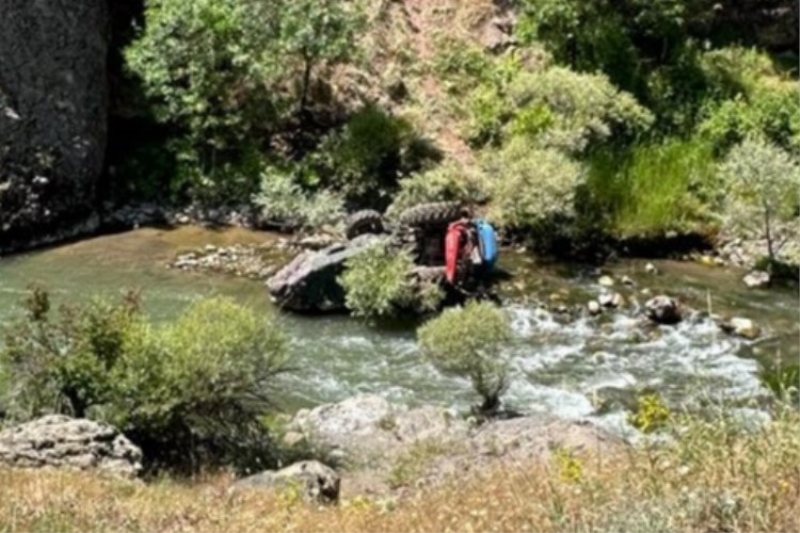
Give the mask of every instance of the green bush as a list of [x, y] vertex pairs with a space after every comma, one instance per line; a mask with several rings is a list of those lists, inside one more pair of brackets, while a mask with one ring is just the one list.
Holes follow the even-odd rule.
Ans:
[[52, 315], [47, 293], [35, 290], [27, 304], [27, 317], [7, 328], [0, 358], [13, 386], [6, 393], [11, 418], [26, 419], [52, 412], [105, 420], [118, 427], [142, 448], [150, 467], [197, 468], [203, 462], [268, 461], [270, 443], [259, 417], [274, 407], [269, 400], [275, 376], [286, 369], [286, 342], [274, 320], [219, 297], [195, 302], [172, 324], [153, 326], [142, 312], [137, 299], [131, 295], [114, 304], [100, 299], [82, 307], [63, 307], [57, 317]]
[[262, 171], [260, 192], [252, 198], [253, 202], [260, 210], [261, 220], [263, 224], [283, 229], [318, 228], [324, 225], [335, 225], [344, 218], [344, 198], [328, 190], [322, 190], [316, 193], [307, 192], [299, 185], [294, 175], [299, 169], [287, 169], [271, 166]]
[[385, 317], [394, 315], [401, 311], [410, 309], [420, 312], [430, 311], [438, 307], [444, 296], [438, 285], [423, 283], [418, 286], [411, 274], [415, 264], [410, 253], [404, 249], [399, 250], [391, 249], [382, 243], [378, 243], [347, 261], [344, 272], [339, 281], [346, 292], [346, 304], [355, 316], [370, 317]]
[[617, 141], [633, 139], [647, 130], [653, 122], [653, 116], [630, 95], [617, 89], [606, 76], [598, 74], [581, 74], [562, 67], [553, 67], [540, 72], [523, 72], [510, 82], [507, 90], [511, 105], [522, 110], [522, 120], [535, 125], [533, 133], [541, 133], [540, 146], [558, 148], [570, 153], [581, 153], [594, 144], [603, 143], [613, 138]]
[[491, 411], [498, 406], [500, 397], [508, 386], [508, 363], [502, 352], [503, 346], [511, 339], [511, 330], [503, 310], [485, 302], [480, 303], [472, 301], [463, 308], [445, 310], [440, 316], [430, 321], [419, 329], [418, 336], [423, 353], [442, 373], [470, 379], [475, 390], [483, 399], [481, 411]]
[[748, 138], [732, 149], [719, 168], [725, 194], [724, 224], [731, 231], [743, 236], [767, 239], [769, 259], [773, 261], [783, 245], [791, 238], [797, 238], [798, 189], [800, 189], [800, 167], [795, 157], [763, 138]]
[[274, 59], [273, 51], [277, 32], [270, 9], [240, 0], [200, 0], [196, 2], [169, 0], [148, 0], [145, 13], [145, 29], [126, 51], [127, 66], [140, 79], [158, 120], [175, 128], [181, 133], [170, 145], [184, 169], [182, 186], [204, 186], [203, 180], [223, 181], [235, 173], [251, 141], [267, 134], [284, 112], [285, 104], [277, 91], [264, 90], [265, 84], [274, 83], [284, 75], [282, 63]]
[[436, 151], [424, 145], [424, 141], [417, 136], [411, 124], [403, 118], [390, 115], [375, 105], [367, 105], [352, 115], [342, 131], [331, 134], [324, 139], [317, 151], [310, 156], [310, 163], [320, 176], [326, 176], [323, 185], [335, 188], [344, 193], [347, 198], [363, 205], [382, 208], [389, 204], [389, 195], [396, 190], [398, 180], [421, 169], [428, 161], [437, 157]]
[[128, 67], [141, 81], [156, 118], [174, 131], [174, 137], [167, 145], [176, 156], [179, 168], [173, 187], [189, 192], [195, 199], [217, 203], [224, 201], [240, 201], [257, 190], [258, 168], [265, 153], [271, 150], [271, 138], [297, 126], [289, 121], [298, 100], [302, 126], [306, 124], [309, 88], [316, 66], [348, 61], [355, 55], [354, 38], [363, 21], [360, 11], [350, 4], [329, 0], [272, 0], [261, 2], [245, 0], [147, 0], [144, 29], [125, 52]]
[[710, 107], [705, 120], [699, 126], [699, 131], [713, 143], [718, 153], [724, 153], [738, 143], [751, 136], [764, 136], [778, 146], [788, 151], [796, 151], [800, 146], [800, 85], [788, 83], [776, 83], [772, 86], [758, 87], [749, 96], [741, 95]]
[[446, 201], [480, 202], [486, 199], [485, 182], [485, 177], [478, 166], [462, 165], [453, 160], [449, 160], [428, 171], [417, 173], [400, 181], [400, 188], [387, 212], [389, 216], [397, 215], [405, 209], [424, 203]]
[[574, 214], [576, 191], [583, 181], [583, 170], [582, 165], [558, 151], [535, 148], [531, 142], [519, 137], [512, 140], [502, 149], [485, 154], [483, 161], [484, 171], [487, 177], [487, 187], [491, 198], [488, 217], [497, 224], [509, 228], [539, 229], [553, 219], [570, 219]]

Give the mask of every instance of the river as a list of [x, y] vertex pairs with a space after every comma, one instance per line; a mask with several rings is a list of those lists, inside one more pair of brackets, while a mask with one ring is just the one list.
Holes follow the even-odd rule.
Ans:
[[[603, 290], [591, 269], [543, 266], [527, 255], [505, 250], [500, 265], [515, 275], [505, 286], [516, 339], [509, 349], [513, 377], [505, 401], [519, 411], [546, 411], [571, 418], [594, 417], [597, 398], [610, 392], [652, 388], [678, 403], [711, 395], [747, 402], [767, 395], [758, 378], [759, 369], [779, 359], [798, 361], [798, 300], [796, 289], [750, 290], [741, 285], [742, 272], [692, 263], [664, 261], [654, 262], [662, 274], [646, 274], [643, 261], [620, 261], [606, 269], [618, 279], [627, 274], [637, 285], [613, 287], [629, 299], [647, 300], [641, 289], [668, 293], [699, 309], [753, 318], [765, 331], [755, 344], [722, 333], [711, 320], [695, 320], [642, 333], [630, 311], [607, 313], [603, 318], [563, 321], [533, 302], [561, 296], [567, 301], [584, 301]], [[272, 306], [262, 283], [219, 275], [180, 272], [166, 267], [177, 254], [208, 244], [261, 243], [275, 236], [241, 229], [212, 230], [195, 227], [173, 229], [143, 229], [127, 233], [94, 238], [41, 251], [0, 258], [0, 322], [20, 316], [19, 302], [32, 282], [50, 289], [55, 302], [86, 300], [97, 294], [114, 295], [127, 288], [141, 289], [146, 310], [159, 321], [173, 317], [195, 298], [213, 294], [230, 296], [243, 303], [266, 310]], [[476, 400], [466, 380], [444, 377], [419, 356], [413, 327], [380, 328], [346, 316], [305, 317], [280, 312], [279, 319], [290, 337], [297, 374], [283, 379], [283, 404], [289, 409], [343, 399], [359, 392], [372, 392], [406, 404], [433, 403], [462, 409]], [[614, 410], [600, 417], [606, 425], [623, 424], [623, 413]]]

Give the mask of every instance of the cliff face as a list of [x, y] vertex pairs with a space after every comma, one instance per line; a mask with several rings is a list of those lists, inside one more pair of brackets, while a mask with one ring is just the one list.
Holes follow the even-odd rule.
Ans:
[[108, 9], [106, 0], [0, 0], [0, 143], [0, 253], [27, 245], [63, 238], [73, 228], [81, 224], [85, 226], [92, 212], [97, 182], [104, 165], [107, 130], [107, 87]]

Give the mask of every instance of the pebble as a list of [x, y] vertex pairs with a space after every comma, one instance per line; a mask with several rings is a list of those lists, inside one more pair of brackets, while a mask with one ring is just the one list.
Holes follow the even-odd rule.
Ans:
[[654, 275], [659, 273], [659, 271], [657, 267], [651, 263], [647, 263], [644, 268], [646, 273], [650, 274], [654, 274]]
[[590, 315], [597, 315], [601, 313], [602, 311], [601, 305], [598, 301], [594, 300], [588, 301], [587, 308]]
[[754, 271], [744, 276], [743, 281], [745, 285], [749, 288], [760, 288], [765, 287], [769, 285], [771, 280], [770, 276], [767, 272], [759, 271]]

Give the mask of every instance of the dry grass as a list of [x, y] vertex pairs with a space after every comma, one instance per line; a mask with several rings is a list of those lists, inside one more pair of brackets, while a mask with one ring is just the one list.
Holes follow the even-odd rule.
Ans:
[[231, 495], [225, 490], [230, 480], [223, 476], [183, 485], [169, 480], [148, 485], [109, 480], [85, 473], [0, 470], [0, 530], [7, 531], [365, 531], [798, 531], [800, 527], [800, 422], [797, 411], [786, 413], [759, 434], [736, 434], [722, 418], [710, 424], [692, 422], [671, 447], [633, 450], [627, 457], [581, 457], [557, 450], [549, 464], [508, 465], [501, 469], [414, 494], [395, 503], [360, 498], [344, 502], [337, 508], [314, 508], [288, 495], [253, 492]]

